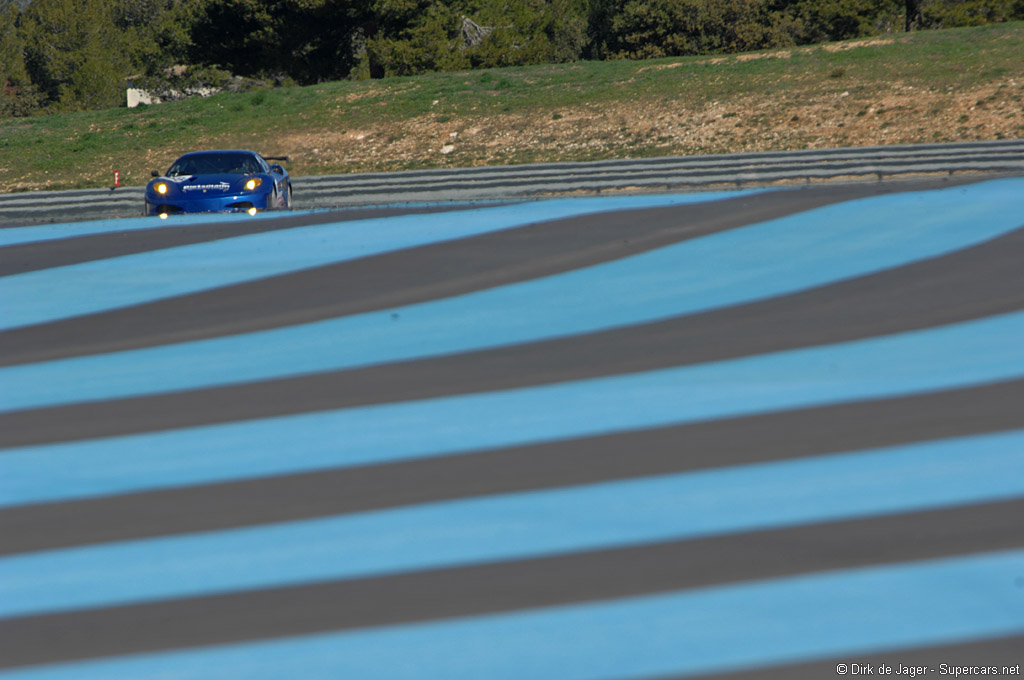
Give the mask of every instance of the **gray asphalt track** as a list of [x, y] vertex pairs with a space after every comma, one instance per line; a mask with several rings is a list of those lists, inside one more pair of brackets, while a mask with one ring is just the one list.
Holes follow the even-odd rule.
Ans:
[[[0, 414], [1, 446], [13, 446], [99, 437], [370, 404], [519, 387], [718, 360], [907, 331], [1013, 311], [1024, 306], [1024, 232], [1016, 233], [943, 257], [786, 296], [659, 322], [528, 344], [410, 362], [191, 391]], [[253, 296], [271, 316], [276, 312], [264, 296]], [[82, 329], [68, 338], [88, 336]], [[451, 271], [441, 266], [431, 271]]]
[[[540, 225], [379, 255], [147, 304], [0, 333], [0, 366], [135, 348], [245, 332], [404, 305], [553, 274], [619, 258], [672, 243], [802, 211], [840, 201], [907, 190], [957, 186], [970, 183], [965, 179], [866, 185], [833, 185], [697, 204], [554, 220]], [[0, 274], [69, 264], [71, 252], [77, 262], [113, 257], [128, 252], [118, 244], [131, 241], [131, 253], [199, 242], [203, 231], [190, 227], [179, 234], [171, 227], [169, 231], [144, 232], [77, 238], [5, 248]], [[283, 230], [312, 223], [310, 216], [267, 219], [264, 224], [244, 223], [210, 229], [218, 239], [274, 225]], [[393, 215], [394, 210], [356, 212], [361, 217]]]
[[0, 621], [0, 657], [9, 665], [27, 664], [355, 628], [531, 608], [707, 586], [811, 572], [1014, 547], [1019, 546], [1019, 519], [1024, 513], [1024, 501], [1018, 501], [785, 529], [501, 563], [209, 597]]
[[1020, 426], [1024, 380], [909, 397], [798, 410], [445, 457], [134, 494], [53, 504], [23, 506], [0, 511], [0, 555], [109, 541], [217, 529], [395, 507], [433, 501], [787, 459], [1009, 429]]
[[482, 207], [493, 204], [467, 204], [446, 206], [392, 207], [371, 209], [356, 208], [343, 211], [317, 212], [272, 219], [246, 220], [211, 224], [203, 223], [191, 225], [168, 223], [166, 227], [135, 231], [119, 231], [9, 246], [4, 249], [4, 256], [0, 264], [0, 276], [4, 276], [102, 259], [219, 240], [245, 235], [327, 223], [341, 223], [366, 219], [441, 212]]
[[[1024, 547], [1024, 502], [1020, 499], [510, 561], [13, 618], [0, 620], [0, 669], [39, 664], [528, 609], [825, 571]], [[560, 382], [720, 360], [920, 329], [1024, 309], [1024, 228], [954, 253], [792, 294], [664, 321], [515, 346], [371, 367], [176, 393], [0, 413], [0, 449], [112, 436]], [[1024, 380], [973, 387], [391, 463], [78, 500], [0, 508], [0, 556], [408, 506], [423, 503], [799, 458], [1024, 427]], [[554, 221], [483, 236], [415, 248], [122, 309], [0, 333], [0, 367], [247, 332], [435, 299], [580, 268], [694, 238], [855, 198], [955, 185], [950, 179], [893, 183], [816, 186], [695, 205], [618, 212]], [[399, 211], [362, 210], [334, 216], [288, 216], [253, 222], [84, 237], [0, 249], [0, 276], [323, 221], [390, 215]], [[721, 678], [833, 678], [838, 663], [1011, 664], [1024, 662], [1024, 637], [1004, 638], [839, 657], [716, 675]]]

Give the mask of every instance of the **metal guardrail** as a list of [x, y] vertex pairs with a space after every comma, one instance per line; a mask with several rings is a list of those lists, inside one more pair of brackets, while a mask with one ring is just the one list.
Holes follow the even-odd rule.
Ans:
[[[781, 182], [861, 179], [965, 173], [1024, 173], [1024, 140], [875, 147], [619, 160], [581, 163], [562, 163], [302, 177], [293, 178], [295, 208], [329, 208], [432, 201], [513, 200], [572, 193], [597, 193], [605, 191], [693, 189], [723, 185], [754, 186]], [[142, 187], [0, 195], [0, 224], [136, 216], [143, 211]]]

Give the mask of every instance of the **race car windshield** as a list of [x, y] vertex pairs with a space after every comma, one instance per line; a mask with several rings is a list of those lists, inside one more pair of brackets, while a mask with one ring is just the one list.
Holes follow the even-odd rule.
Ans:
[[260, 172], [260, 167], [253, 156], [246, 154], [206, 154], [198, 156], [181, 157], [171, 166], [167, 176], [221, 174], [251, 174]]

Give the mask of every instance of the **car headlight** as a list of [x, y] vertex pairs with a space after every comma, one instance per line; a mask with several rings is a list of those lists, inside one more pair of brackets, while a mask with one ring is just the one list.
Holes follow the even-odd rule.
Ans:
[[262, 184], [262, 180], [259, 178], [251, 178], [245, 182], [245, 189], [251, 191], [256, 189]]
[[168, 192], [168, 188], [167, 184], [163, 183], [159, 183], [155, 185], [155, 189], [159, 194], [164, 195]]

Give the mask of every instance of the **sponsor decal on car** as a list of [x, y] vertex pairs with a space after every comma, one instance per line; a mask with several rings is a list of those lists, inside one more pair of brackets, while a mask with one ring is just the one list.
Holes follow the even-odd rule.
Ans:
[[222, 182], [217, 184], [206, 184], [186, 185], [181, 187], [182, 191], [186, 192], [198, 190], [206, 191], [207, 190], [228, 191], [230, 188], [230, 184], [226, 182]]

